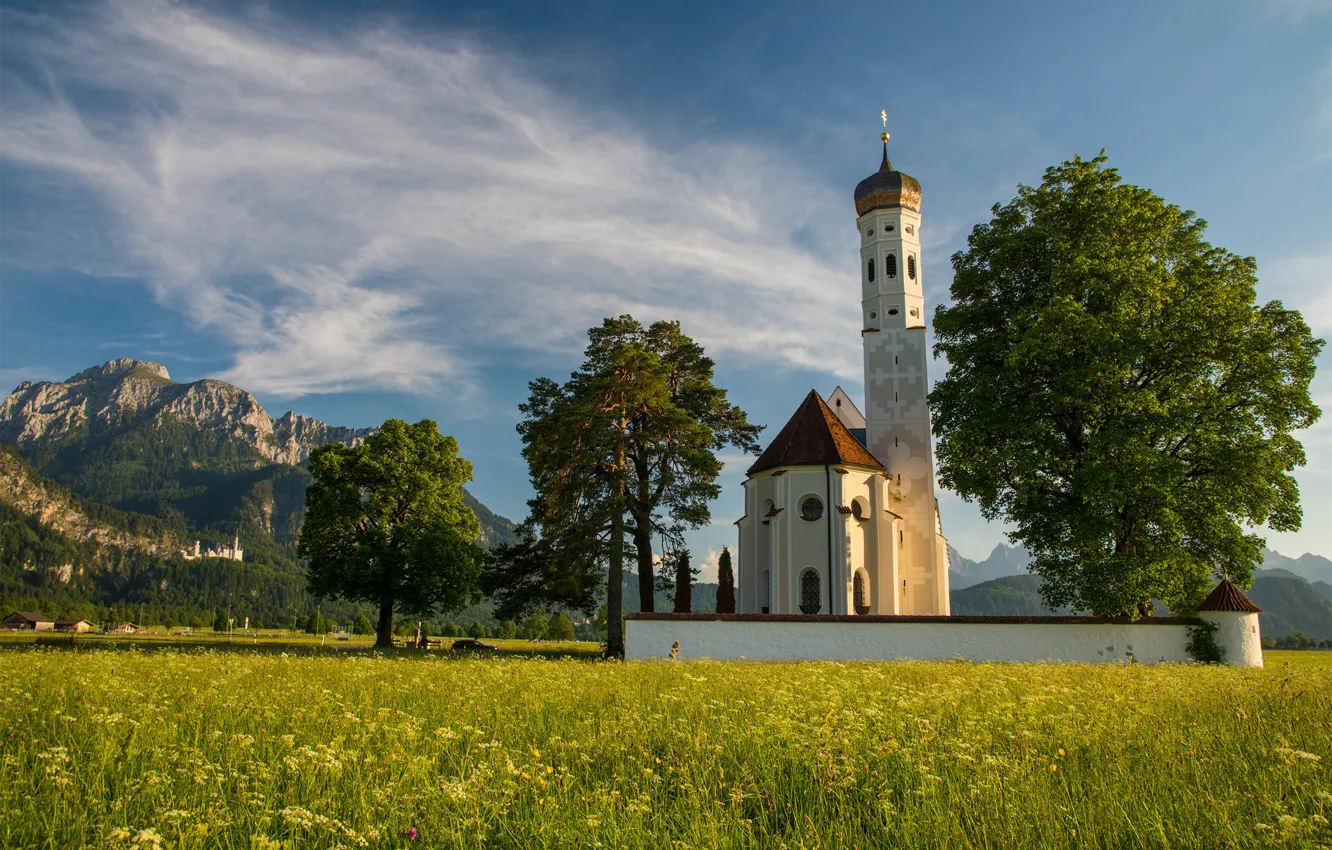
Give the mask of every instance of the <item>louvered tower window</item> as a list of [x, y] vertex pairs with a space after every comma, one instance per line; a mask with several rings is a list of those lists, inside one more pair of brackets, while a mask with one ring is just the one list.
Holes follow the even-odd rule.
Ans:
[[885, 257], [884, 272], [887, 279], [895, 279], [897, 272], [897, 263], [895, 254], [887, 254]]
[[800, 581], [800, 608], [801, 612], [808, 615], [817, 614], [821, 608], [819, 575], [816, 571], [809, 569], [802, 573]]
[[867, 276], [869, 282], [875, 282], [875, 263], [873, 258], [869, 258], [867, 265]]
[[909, 279], [916, 280], [916, 264], [914, 255], [909, 255], [907, 259], [907, 268]]

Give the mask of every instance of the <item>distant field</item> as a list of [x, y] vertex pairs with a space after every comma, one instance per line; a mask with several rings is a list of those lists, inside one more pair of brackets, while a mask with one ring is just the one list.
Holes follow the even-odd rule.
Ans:
[[613, 663], [535, 658], [453, 659], [447, 653], [283, 652], [163, 647], [153, 651], [88, 642], [76, 650], [12, 646], [0, 652], [0, 756], [0, 846], [149, 848], [404, 847], [872, 848], [877, 847], [1321, 847], [1332, 841], [1332, 653], [1268, 653], [1265, 671], [1197, 667], [1007, 665], [954, 663], [834, 664]]
[[[191, 635], [182, 634], [150, 633], [135, 635], [109, 634], [69, 634], [50, 632], [0, 631], [0, 647], [152, 649], [215, 649], [221, 651], [241, 651], [248, 647], [271, 652], [286, 651], [304, 653], [347, 650], [368, 652], [373, 650], [374, 636], [351, 636], [346, 640], [339, 640], [332, 635], [320, 636], [276, 630], [266, 630], [229, 636], [205, 630]], [[539, 655], [549, 657], [571, 656], [581, 658], [595, 658], [603, 653], [599, 643], [580, 641], [532, 641], [520, 639], [509, 640], [486, 638], [484, 642], [497, 648], [502, 655]], [[439, 654], [442, 649], [450, 648], [455, 638], [431, 638], [443, 644], [426, 651], [397, 647], [394, 652], [414, 656], [422, 654]]]

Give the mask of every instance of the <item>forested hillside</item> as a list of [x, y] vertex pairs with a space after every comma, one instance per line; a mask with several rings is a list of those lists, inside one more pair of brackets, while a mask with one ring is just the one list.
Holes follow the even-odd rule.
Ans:
[[[295, 554], [309, 476], [303, 465], [311, 448], [331, 440], [355, 445], [373, 430], [338, 428], [291, 413], [272, 421], [250, 394], [223, 382], [174, 383], [160, 364], [118, 359], [59, 383], [23, 384], [0, 405], [0, 437], [11, 442], [0, 456], [0, 607], [103, 619], [137, 618], [138, 613], [183, 624], [231, 607], [233, 614], [270, 624], [285, 624], [322, 604], [304, 592], [304, 576]], [[205, 547], [230, 540], [239, 536], [245, 561], [179, 559], [178, 552], [200, 539]], [[511, 540], [515, 525], [465, 494], [465, 499], [479, 517], [485, 545]], [[336, 619], [361, 613], [359, 606], [324, 601], [323, 613]]]

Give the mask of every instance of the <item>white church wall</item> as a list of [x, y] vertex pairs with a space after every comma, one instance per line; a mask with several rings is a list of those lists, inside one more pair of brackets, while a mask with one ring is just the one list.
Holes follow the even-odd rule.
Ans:
[[[775, 661], [798, 660], [892, 660], [896, 659], [1019, 662], [1053, 661], [1095, 663], [1135, 661], [1141, 663], [1188, 662], [1189, 627], [1199, 621], [1153, 618], [1132, 623], [1082, 618], [1009, 618], [1011, 622], [996, 622], [1002, 618], [919, 618], [886, 620], [868, 617], [814, 618], [715, 617], [703, 614], [688, 617], [634, 614], [626, 619], [626, 659], [668, 658], [677, 641], [679, 659]], [[1261, 666], [1261, 649], [1255, 660], [1239, 646], [1227, 649], [1227, 663], [1239, 666]]]

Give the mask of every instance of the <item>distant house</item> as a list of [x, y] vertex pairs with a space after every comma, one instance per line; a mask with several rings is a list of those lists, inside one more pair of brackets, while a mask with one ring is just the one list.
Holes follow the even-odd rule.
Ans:
[[124, 634], [137, 634], [142, 632], [142, 628], [135, 624], [131, 623], [122, 623], [117, 625], [111, 630], [113, 633]]
[[13, 630], [22, 630], [45, 631], [54, 629], [54, 621], [42, 614], [34, 612], [15, 612], [4, 619], [4, 627]]
[[95, 625], [89, 621], [80, 619], [81, 620], [56, 620], [54, 624], [54, 630], [63, 632], [86, 633], [95, 629]]

